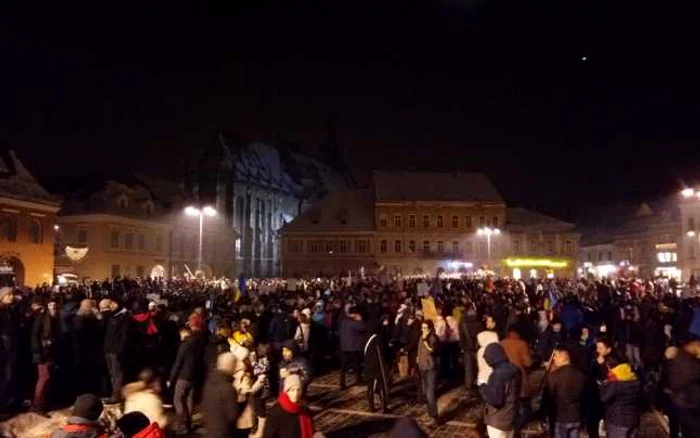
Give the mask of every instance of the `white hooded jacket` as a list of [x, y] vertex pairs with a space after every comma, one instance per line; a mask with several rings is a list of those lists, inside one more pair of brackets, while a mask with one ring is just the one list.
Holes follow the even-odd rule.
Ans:
[[477, 367], [478, 365], [477, 384], [479, 385], [487, 383], [492, 370], [492, 369], [486, 362], [484, 358], [484, 352], [487, 346], [493, 343], [498, 343], [499, 341], [497, 332], [486, 330], [477, 334], [477, 341], [480, 348], [477, 350]]

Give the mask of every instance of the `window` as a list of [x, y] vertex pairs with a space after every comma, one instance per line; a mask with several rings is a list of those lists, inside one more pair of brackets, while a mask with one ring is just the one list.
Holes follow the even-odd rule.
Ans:
[[156, 251], [158, 252], [162, 252], [163, 250], [163, 239], [160, 235], [156, 237]]
[[438, 214], [436, 224], [438, 228], [443, 228], [443, 216]]
[[87, 230], [84, 228], [80, 228], [78, 231], [78, 243], [81, 244], [86, 244], [87, 242]]
[[119, 277], [121, 273], [121, 269], [120, 265], [112, 265], [111, 270], [112, 274], [112, 278], [114, 278]]
[[367, 241], [365, 240], [356, 240], [355, 244], [356, 252], [359, 253], [366, 253], [367, 251]]
[[395, 243], [394, 248], [394, 252], [399, 253], [401, 253], [401, 240], [396, 240]]
[[240, 257], [241, 253], [241, 240], [240, 238], [236, 238], [235, 241], [235, 253], [237, 257]]
[[125, 245], [124, 245], [126, 250], [131, 250], [133, 247], [133, 234], [131, 233], [126, 233], [125, 236]]
[[473, 248], [472, 243], [468, 241], [465, 245], [465, 251], [467, 255], [471, 255], [473, 250]]
[[145, 249], [145, 237], [143, 234], [139, 234], [138, 237], [138, 248], [140, 251], [144, 251]]
[[465, 228], [470, 229], [472, 228], [472, 217], [470, 216], [465, 216]]
[[658, 253], [657, 254], [657, 260], [662, 263], [666, 263], [675, 262], [677, 261], [677, 253], [675, 252], [660, 252]]
[[144, 278], [144, 267], [142, 266], [137, 266], [136, 275], [140, 278]]
[[409, 243], [408, 248], [408, 252], [412, 253], [415, 252], [416, 248], [416, 244], [415, 240], [410, 240]]
[[382, 253], [386, 253], [387, 251], [387, 242], [386, 240], [382, 240], [380, 243], [380, 252]]
[[29, 239], [30, 243], [41, 244], [43, 240], [42, 225], [38, 220], [31, 220], [29, 227]]
[[333, 250], [333, 241], [329, 240], [325, 240], [324, 243], [324, 251], [328, 253], [331, 253]]
[[602, 252], [598, 252], [598, 262], [604, 261], [603, 260], [603, 254]]
[[497, 228], [499, 225], [499, 220], [497, 216], [493, 216], [495, 217], [492, 217], [491, 223], [494, 228]]
[[453, 241], [452, 244], [452, 252], [456, 254], [459, 253], [459, 242], [457, 241]]
[[516, 254], [520, 254], [521, 250], [521, 244], [520, 240], [516, 239], [517, 240], [513, 240], [513, 253]]
[[425, 253], [429, 253], [430, 251], [430, 243], [428, 240], [424, 240], [423, 243], [423, 252]]
[[401, 228], [402, 224], [402, 216], [398, 215], [395, 215], [394, 218], [394, 227], [399, 228]]
[[301, 244], [302, 242], [300, 240], [292, 239], [288, 241], [288, 248], [290, 253], [297, 253], [301, 252]]
[[6, 216], [1, 218], [0, 219], [0, 238], [4, 241], [9, 241], [13, 242], [16, 241], [16, 222], [15, 218]]
[[185, 252], [186, 238], [185, 234], [181, 234], [180, 236], [179, 243], [179, 251], [183, 259], [185, 256]]
[[459, 228], [459, 217], [457, 216], [452, 216], [452, 228]]
[[442, 241], [438, 241], [437, 244], [437, 252], [439, 253], [443, 253], [444, 251], [444, 245]]
[[428, 215], [424, 215], [422, 220], [423, 226], [423, 228], [429, 228], [430, 224], [430, 219]]
[[144, 212], [146, 216], [150, 216], [153, 215], [154, 211], [154, 206], [153, 202], [149, 200], [144, 203]]
[[554, 253], [554, 243], [552, 240], [548, 240], [547, 243], [547, 252], [550, 254]]
[[612, 251], [608, 251], [608, 261], [612, 261], [613, 257], [612, 256]]
[[118, 200], [118, 204], [119, 208], [124, 209], [126, 209], [128, 205], [128, 201], [126, 197], [127, 196], [121, 196]]
[[487, 246], [486, 242], [479, 242], [478, 251], [479, 255], [481, 256], [485, 256], [487, 252]]
[[347, 241], [348, 240], [340, 240], [339, 243], [338, 247], [338, 251], [341, 253], [346, 253], [348, 248]]
[[529, 253], [533, 254], [537, 252], [537, 242], [534, 240], [530, 240], [529, 243]]
[[409, 215], [409, 228], [415, 228], [416, 226], [416, 216], [414, 215]]
[[480, 216], [479, 219], [479, 225], [480, 227], [484, 227], [486, 225], [486, 221], [484, 216]]
[[387, 227], [387, 217], [382, 215], [381, 217], [380, 215], [380, 227], [385, 228]]
[[688, 218], [688, 230], [691, 231], [695, 231], [695, 221], [693, 217], [689, 217], [691, 218]]
[[565, 241], [564, 248], [564, 253], [567, 254], [571, 254], [572, 252], [572, 242], [570, 241]]
[[696, 257], [696, 246], [693, 241], [690, 245], [689, 248], [689, 259], [695, 259]]
[[120, 233], [116, 230], [112, 230], [111, 233], [111, 248], [119, 248]]

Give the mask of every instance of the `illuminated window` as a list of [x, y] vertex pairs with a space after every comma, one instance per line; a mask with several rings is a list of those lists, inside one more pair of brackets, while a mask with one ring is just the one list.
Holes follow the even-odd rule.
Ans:
[[443, 226], [443, 216], [438, 214], [436, 224], [438, 228], [442, 228]]
[[515, 254], [519, 254], [521, 250], [521, 244], [520, 240], [517, 240], [517, 239], [513, 241], [513, 253]]
[[444, 245], [442, 241], [438, 241], [437, 244], [437, 252], [439, 253], [443, 253], [444, 251]]
[[399, 215], [395, 215], [394, 218], [394, 227], [399, 228], [402, 226], [402, 217]]
[[423, 252], [425, 253], [429, 253], [430, 251], [430, 243], [428, 240], [424, 240], [423, 243]]
[[471, 242], [467, 241], [465, 245], [465, 251], [467, 255], [471, 255], [473, 250], [473, 247]]
[[112, 274], [112, 278], [116, 278], [120, 276], [121, 274], [121, 269], [120, 265], [112, 265], [111, 270]]
[[385, 228], [387, 227], [387, 223], [388, 221], [386, 216], [382, 215], [381, 217], [380, 215], [380, 227]]
[[386, 240], [382, 240], [380, 243], [380, 252], [382, 253], [386, 253], [387, 251], [387, 242]]
[[531, 269], [530, 272], [530, 278], [536, 279], [538, 276], [537, 270], [535, 269]]
[[416, 226], [416, 216], [414, 215], [409, 215], [409, 228], [415, 228]]
[[423, 228], [429, 228], [430, 224], [430, 219], [428, 215], [424, 215], [422, 221]]
[[78, 243], [81, 244], [86, 244], [87, 242], [87, 230], [84, 228], [80, 228], [78, 231]]
[[394, 248], [394, 252], [399, 253], [401, 252], [401, 240], [396, 240], [395, 243]]
[[657, 260], [662, 263], [666, 263], [675, 262], [677, 261], [677, 253], [675, 252], [660, 252], [658, 253], [657, 254]]
[[43, 240], [43, 236], [42, 227], [41, 223], [37, 220], [31, 220], [29, 227], [29, 239], [30, 243], [41, 244]]
[[452, 252], [455, 253], [459, 253], [459, 242], [457, 241], [453, 241], [452, 244]]
[[472, 228], [472, 217], [470, 216], [465, 216], [465, 228], [470, 229]]
[[416, 248], [416, 243], [414, 240], [410, 240], [409, 243], [408, 247], [408, 251], [412, 253], [415, 252]]
[[695, 231], [695, 222], [694, 217], [690, 217], [689, 219], [688, 217], [688, 230], [691, 231]]
[[452, 216], [452, 228], [459, 228], [459, 217], [457, 216]]
[[13, 217], [9, 217], [5, 216], [5, 217], [0, 218], [0, 239], [4, 241], [9, 241], [13, 242], [16, 241], [16, 229], [17, 231], [16, 221]]
[[119, 248], [120, 233], [116, 230], [112, 230], [111, 233], [111, 240], [110, 238], [111, 244], [111, 248]]
[[564, 253], [567, 254], [571, 254], [572, 252], [572, 242], [570, 241], [566, 241], [564, 247]]

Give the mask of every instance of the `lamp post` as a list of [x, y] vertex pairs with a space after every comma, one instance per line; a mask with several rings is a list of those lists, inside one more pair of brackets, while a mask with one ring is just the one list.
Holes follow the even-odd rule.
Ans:
[[214, 208], [210, 206], [206, 206], [200, 209], [192, 206], [185, 207], [185, 213], [190, 216], [199, 216], [199, 234], [198, 257], [198, 267], [197, 269], [200, 273], [202, 270], [202, 264], [203, 242], [203, 236], [204, 216], [208, 216], [211, 217], [216, 216], [217, 212]]
[[500, 235], [500, 229], [487, 227], [482, 227], [477, 230], [477, 235], [482, 236], [486, 236], [487, 242], [487, 258], [489, 266], [491, 265], [491, 235]]

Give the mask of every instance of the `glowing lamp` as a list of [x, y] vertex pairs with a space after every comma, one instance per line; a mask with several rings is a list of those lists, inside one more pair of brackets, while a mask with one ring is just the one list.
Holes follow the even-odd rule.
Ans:
[[691, 230], [687, 232], [687, 236], [690, 237], [694, 237], [695, 235], [695, 231]]
[[185, 212], [187, 215], [194, 216], [198, 216], [201, 214], [200, 210], [192, 206], [189, 206], [185, 208]]
[[203, 213], [208, 216], [212, 217], [216, 215], [217, 213], [215, 209], [213, 207], [209, 206], [205, 206], [203, 209]]
[[695, 193], [693, 189], [691, 188], [686, 188], [681, 191], [681, 195], [685, 198], [689, 198], [693, 196]]

